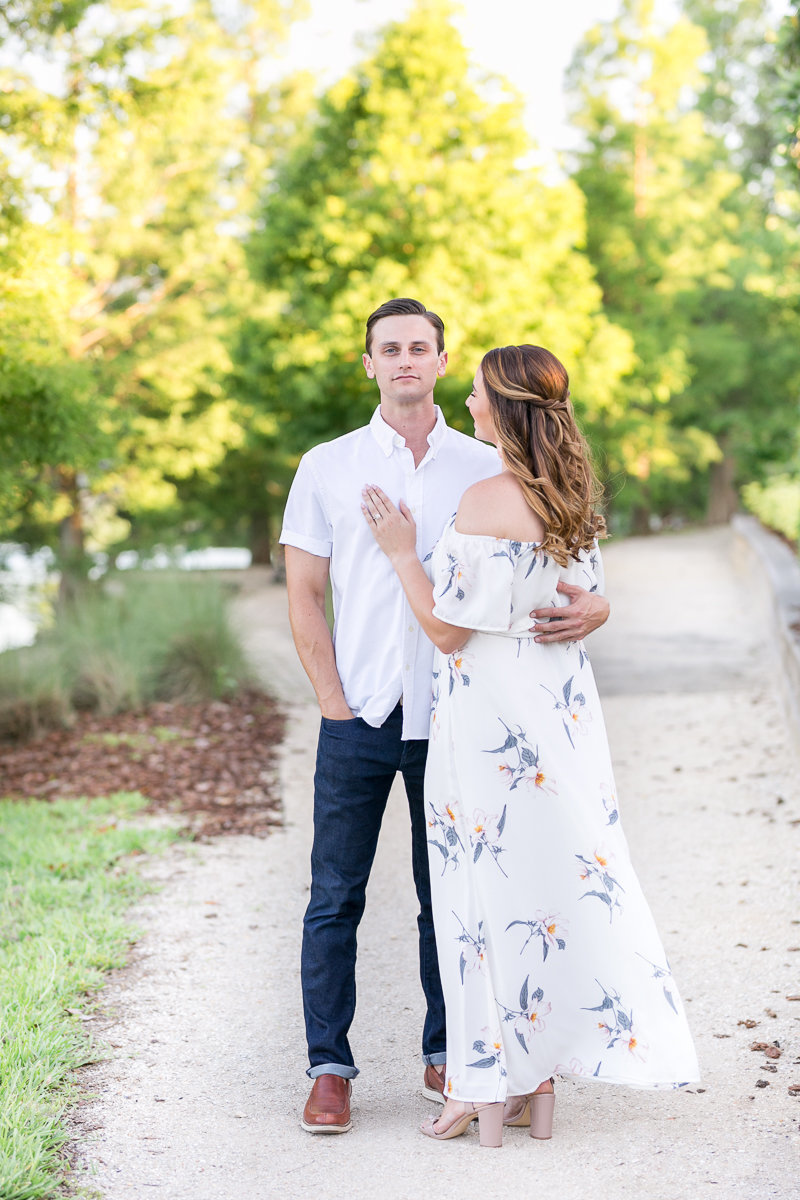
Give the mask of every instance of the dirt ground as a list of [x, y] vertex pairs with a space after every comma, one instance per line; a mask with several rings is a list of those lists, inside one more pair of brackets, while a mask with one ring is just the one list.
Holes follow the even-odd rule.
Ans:
[[237, 832], [263, 836], [282, 821], [276, 774], [276, 756], [286, 722], [275, 700], [253, 687], [220, 700], [193, 704], [155, 703], [141, 710], [102, 717], [79, 712], [70, 728], [50, 731], [17, 744], [5, 742], [0, 746], [2, 795], [14, 799], [33, 797], [50, 800], [138, 791], [148, 800], [148, 811], [164, 813], [197, 840]]
[[278, 767], [285, 822], [265, 839], [241, 836], [176, 849], [147, 867], [160, 889], [134, 914], [143, 933], [132, 966], [111, 979], [96, 1028], [112, 1049], [110, 1059], [81, 1073], [88, 1094], [75, 1126], [78, 1163], [103, 1200], [240, 1200], [371, 1198], [414, 1200], [436, 1193], [470, 1200], [528, 1194], [540, 1200], [798, 1200], [800, 1188], [800, 1079], [800, 772], [798, 737], [772, 641], [766, 588], [728, 529], [621, 542], [605, 551], [612, 620], [588, 644], [606, 709], [624, 828], [688, 1010], [704, 1076], [700, 1085], [682, 1093], [654, 1093], [583, 1082], [558, 1082], [554, 1140], [533, 1144], [522, 1129], [508, 1130], [502, 1151], [481, 1151], [475, 1131], [440, 1146], [421, 1137], [416, 1126], [433, 1107], [419, 1095], [422, 1000], [418, 980], [407, 810], [399, 789], [390, 800], [360, 936], [357, 1017], [351, 1036], [361, 1073], [353, 1086], [353, 1132], [339, 1137], [310, 1137], [298, 1123], [308, 1089], [299, 983], [300, 926], [307, 897], [316, 709], [290, 643], [283, 590], [257, 571], [249, 573], [235, 610], [262, 679], [283, 701], [289, 718]]

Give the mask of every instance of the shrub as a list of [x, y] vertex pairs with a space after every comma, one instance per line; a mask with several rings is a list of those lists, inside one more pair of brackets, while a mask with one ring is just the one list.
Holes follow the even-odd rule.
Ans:
[[784, 474], [773, 478], [764, 484], [753, 482], [744, 486], [742, 490], [742, 498], [747, 508], [765, 525], [794, 542], [800, 541], [800, 479]]

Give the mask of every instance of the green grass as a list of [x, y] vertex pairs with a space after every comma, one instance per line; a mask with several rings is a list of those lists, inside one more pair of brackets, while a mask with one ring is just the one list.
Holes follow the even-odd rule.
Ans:
[[181, 740], [186, 741], [177, 731], [161, 726], [154, 726], [149, 729], [147, 733], [138, 733], [128, 732], [114, 733], [109, 731], [98, 734], [92, 733], [87, 733], [83, 735], [82, 741], [88, 743], [101, 744], [111, 748], [116, 748], [123, 744], [135, 750], [147, 750], [151, 747], [153, 738], [163, 744]]
[[147, 829], [136, 817], [144, 802], [138, 795], [120, 795], [94, 800], [14, 803], [0, 800], [0, 1197], [4, 1200], [32, 1200], [59, 1195], [69, 1167], [60, 1152], [67, 1138], [62, 1117], [75, 1092], [72, 1070], [103, 1056], [104, 1050], [93, 1043], [79, 1014], [90, 1014], [108, 969], [124, 964], [134, 935], [124, 913], [147, 887], [134, 869], [135, 857], [167, 843], [174, 835]]

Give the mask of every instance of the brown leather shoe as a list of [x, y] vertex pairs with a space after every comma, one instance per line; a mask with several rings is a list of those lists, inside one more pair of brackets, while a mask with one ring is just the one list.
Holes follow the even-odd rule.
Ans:
[[351, 1129], [350, 1105], [351, 1081], [334, 1074], [322, 1074], [315, 1079], [303, 1113], [302, 1128], [310, 1133], [344, 1133]]
[[426, 1098], [443, 1104], [445, 1100], [444, 1091], [446, 1068], [440, 1073], [433, 1065], [427, 1064], [425, 1068], [422, 1095]]

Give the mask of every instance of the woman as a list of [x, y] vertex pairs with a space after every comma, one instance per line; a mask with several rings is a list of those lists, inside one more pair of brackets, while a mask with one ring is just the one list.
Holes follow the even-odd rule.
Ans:
[[697, 1063], [685, 1016], [657, 931], [633, 870], [618, 815], [608, 746], [592, 672], [582, 643], [539, 644], [530, 629], [530, 610], [559, 602], [559, 580], [603, 588], [597, 540], [605, 525], [592, 506], [596, 484], [569, 400], [568, 377], [563, 365], [544, 348], [525, 345], [494, 349], [484, 357], [467, 402], [478, 438], [497, 444], [504, 467], [500, 475], [468, 488], [430, 558], [433, 587], [415, 552], [415, 523], [405, 504], [397, 509], [379, 488], [365, 488], [363, 508], [377, 541], [390, 559], [422, 628], [436, 645], [430, 742], [425, 787], [437, 946], [447, 1010], [447, 1100], [441, 1116], [422, 1125], [426, 1135], [443, 1140], [460, 1134], [478, 1116], [482, 1145], [500, 1145], [505, 1124], [531, 1124], [532, 1137], [550, 1137], [554, 1101], [551, 1075], [569, 1075], [643, 1087], [678, 1087], [697, 1079]]

